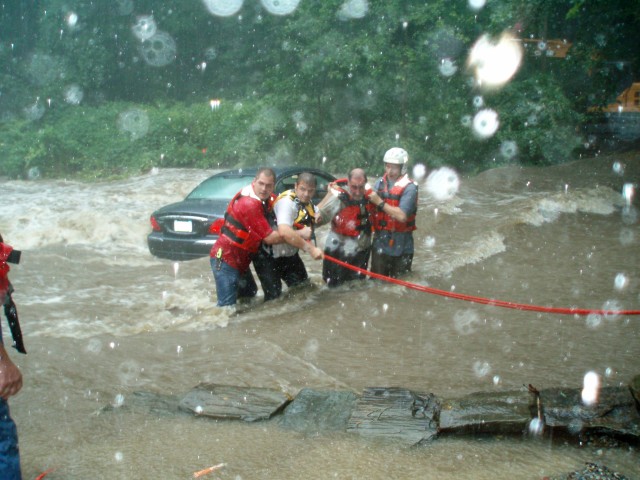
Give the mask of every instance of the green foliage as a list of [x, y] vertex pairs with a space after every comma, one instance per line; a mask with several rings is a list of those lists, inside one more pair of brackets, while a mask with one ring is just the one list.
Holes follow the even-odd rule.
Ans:
[[[382, 154], [393, 145], [408, 149], [412, 161], [473, 171], [505, 163], [549, 164], [567, 160], [580, 139], [576, 132], [583, 113], [590, 104], [606, 102], [619, 87], [611, 84], [616, 65], [604, 62], [615, 55], [636, 60], [639, 52], [626, 39], [640, 21], [640, 0], [621, 1], [546, 0], [489, 2], [480, 12], [472, 12], [465, 2], [370, 1], [368, 14], [360, 19], [338, 19], [344, 0], [303, 1], [294, 14], [283, 17], [268, 14], [257, 2], [245, 2], [240, 15], [224, 18], [211, 16], [201, 2], [137, 0], [136, 14], [152, 14], [159, 30], [170, 33], [178, 47], [177, 60], [164, 67], [147, 66], [140, 55], [140, 42], [131, 31], [136, 15], [119, 15], [110, 3], [75, 0], [43, 0], [42, 8], [24, 7], [23, 23], [15, 31], [29, 37], [12, 38], [17, 6], [0, 13], [0, 93], [0, 147], [2, 174], [18, 177], [37, 167], [42, 175], [97, 177], [129, 174], [156, 166], [207, 167], [285, 163], [319, 164], [339, 173], [358, 165], [380, 173]], [[518, 28], [523, 36], [563, 38], [568, 25], [573, 31], [571, 55], [565, 60], [525, 57], [520, 73], [503, 89], [488, 93], [473, 89], [465, 63], [468, 51], [479, 36]], [[472, 103], [475, 96], [483, 96], [485, 105], [499, 113], [500, 128], [492, 138], [481, 140], [466, 125], [479, 108]], [[68, 86], [77, 85], [85, 95], [78, 106], [65, 102]], [[46, 104], [43, 117], [25, 121], [25, 108], [41, 107]], [[458, 67], [455, 74], [445, 77], [439, 70], [445, 60]], [[517, 145], [516, 157], [503, 153], [504, 143]], [[68, 12], [77, 13], [77, 26], [66, 24]], [[13, 51], [3, 46], [15, 42], [30, 47]], [[209, 105], [212, 97], [222, 100], [219, 109]], [[593, 28], [578, 28], [586, 22]]]

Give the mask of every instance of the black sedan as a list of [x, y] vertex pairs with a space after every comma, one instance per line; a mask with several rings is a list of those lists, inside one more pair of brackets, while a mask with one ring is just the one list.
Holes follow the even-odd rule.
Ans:
[[[147, 238], [149, 250], [153, 256], [176, 261], [187, 260], [208, 256], [211, 248], [217, 239], [227, 206], [234, 195], [253, 180], [257, 172], [257, 168], [246, 168], [218, 173], [201, 182], [183, 201], [165, 206], [154, 212], [150, 218], [152, 231]], [[317, 188], [313, 203], [318, 203], [326, 195], [328, 183], [336, 180], [334, 176], [320, 169], [300, 167], [280, 167], [274, 169], [276, 176], [275, 194], [280, 193], [293, 187], [300, 173], [309, 172], [317, 177]]]

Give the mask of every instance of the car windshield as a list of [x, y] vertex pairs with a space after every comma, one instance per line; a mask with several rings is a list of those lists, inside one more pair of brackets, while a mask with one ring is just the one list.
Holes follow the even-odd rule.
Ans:
[[229, 200], [246, 185], [250, 184], [253, 179], [253, 175], [241, 176], [236, 175], [228, 176], [220, 175], [209, 178], [196, 187], [187, 197], [187, 199], [210, 199]]

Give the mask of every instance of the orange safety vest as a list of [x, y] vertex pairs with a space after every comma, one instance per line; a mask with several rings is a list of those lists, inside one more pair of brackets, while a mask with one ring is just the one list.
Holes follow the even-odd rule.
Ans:
[[235, 195], [229, 204], [225, 213], [224, 223], [221, 229], [220, 233], [229, 239], [232, 244], [249, 252], [254, 253], [258, 252], [262, 239], [248, 231], [243, 222], [244, 219], [239, 219], [234, 216], [233, 211], [233, 205], [242, 197], [247, 197], [256, 202], [259, 202], [263, 210], [264, 215], [268, 220], [276, 196], [272, 194], [267, 201], [263, 202], [260, 198], [256, 196], [251, 185], [248, 185]]
[[[399, 222], [389, 215], [381, 211], [376, 210], [373, 216], [373, 223], [375, 231], [385, 230], [399, 232], [410, 232], [416, 229], [415, 223], [417, 208], [417, 197], [416, 203], [407, 217], [407, 222]], [[382, 190], [377, 193], [389, 206], [399, 207], [401, 196], [408, 185], [414, 183], [406, 174], [395, 182], [392, 188], [388, 189], [387, 175], [385, 174], [382, 180]]]
[[356, 237], [363, 233], [370, 233], [372, 228], [371, 219], [375, 206], [369, 202], [366, 196], [359, 200], [353, 199], [348, 189], [348, 179], [345, 178], [336, 180], [330, 184], [330, 188], [336, 189], [339, 193], [338, 198], [345, 205], [333, 218], [331, 223], [333, 231], [339, 234], [347, 236]]

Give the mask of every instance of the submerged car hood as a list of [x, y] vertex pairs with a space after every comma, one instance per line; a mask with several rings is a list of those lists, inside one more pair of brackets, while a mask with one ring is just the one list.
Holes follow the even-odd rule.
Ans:
[[185, 200], [167, 205], [157, 210], [152, 214], [155, 216], [188, 214], [195, 215], [216, 216], [223, 217], [229, 202], [228, 200], [210, 199], [185, 199]]

